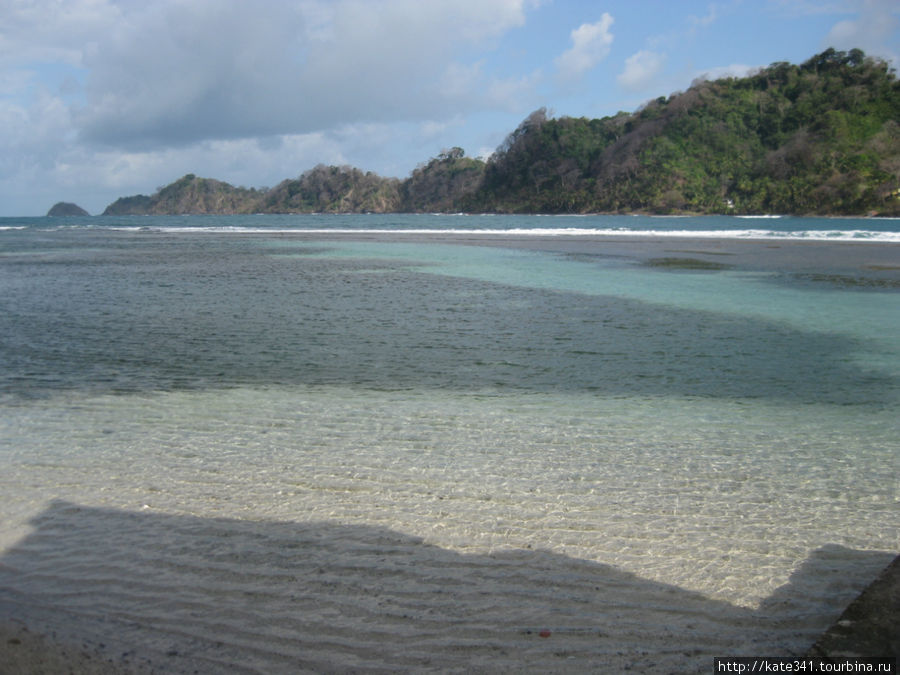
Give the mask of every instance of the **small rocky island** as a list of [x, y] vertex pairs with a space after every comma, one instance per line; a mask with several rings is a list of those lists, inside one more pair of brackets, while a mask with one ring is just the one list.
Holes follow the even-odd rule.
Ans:
[[64, 202], [58, 202], [48, 211], [47, 216], [50, 217], [73, 216], [89, 216], [90, 214], [85, 210], [74, 203]]

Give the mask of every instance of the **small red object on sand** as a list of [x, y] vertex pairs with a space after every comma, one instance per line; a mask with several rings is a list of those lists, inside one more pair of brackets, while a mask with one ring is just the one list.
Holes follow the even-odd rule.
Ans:
[[541, 630], [538, 635], [542, 638], [548, 638], [551, 636], [551, 632], [552, 631], [544, 629], [546, 630]]

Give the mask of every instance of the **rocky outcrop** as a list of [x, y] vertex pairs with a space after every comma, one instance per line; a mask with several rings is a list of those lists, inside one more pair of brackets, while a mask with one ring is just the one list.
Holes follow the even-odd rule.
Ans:
[[85, 210], [74, 203], [66, 202], [58, 202], [48, 211], [47, 216], [51, 217], [72, 216], [89, 216], [90, 214]]

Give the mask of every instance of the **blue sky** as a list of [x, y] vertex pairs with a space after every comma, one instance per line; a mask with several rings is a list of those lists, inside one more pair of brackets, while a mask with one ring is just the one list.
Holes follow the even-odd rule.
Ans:
[[405, 177], [420, 163], [450, 147], [461, 146], [468, 155], [487, 157], [530, 112], [544, 106], [555, 115], [599, 117], [636, 109], [647, 100], [687, 89], [696, 78], [741, 75], [777, 61], [801, 62], [830, 46], [840, 49], [858, 48], [900, 67], [900, 2], [893, 0], [151, 0], [6, 0], [0, 4], [0, 216], [43, 215], [55, 201], [72, 201], [97, 214], [118, 197], [151, 192], [189, 172], [249, 187], [272, 186], [319, 164], [348, 164], [387, 176]]

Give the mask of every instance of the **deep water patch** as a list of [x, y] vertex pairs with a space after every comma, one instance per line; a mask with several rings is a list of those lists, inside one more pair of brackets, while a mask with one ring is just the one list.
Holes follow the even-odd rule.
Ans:
[[693, 258], [674, 257], [649, 258], [644, 264], [649, 267], [670, 270], [713, 271], [719, 271], [729, 269], [733, 266], [723, 263]]

